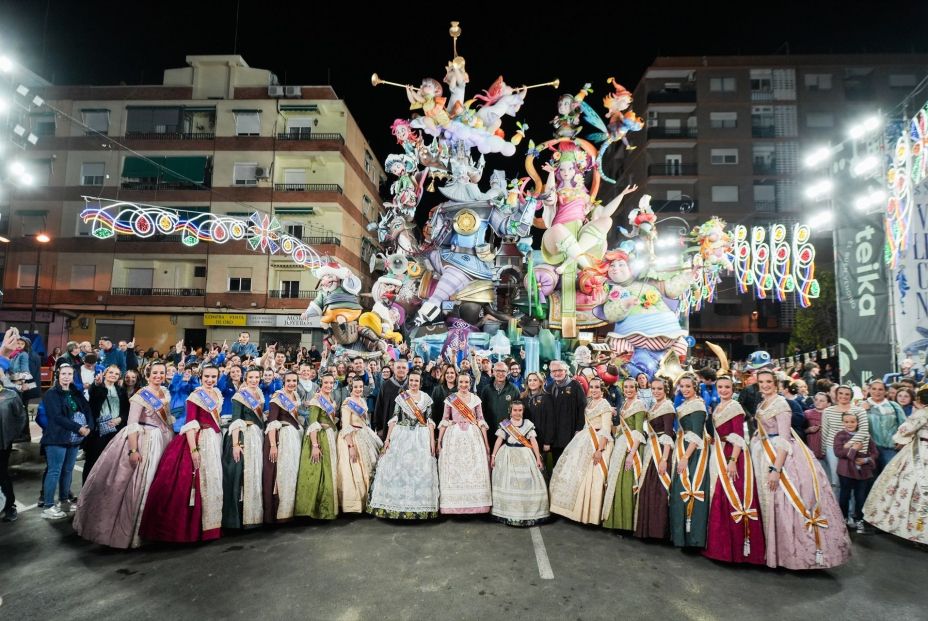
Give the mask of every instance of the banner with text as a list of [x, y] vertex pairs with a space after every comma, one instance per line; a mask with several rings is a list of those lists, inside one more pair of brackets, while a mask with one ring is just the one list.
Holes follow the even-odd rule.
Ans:
[[885, 239], [882, 214], [864, 214], [851, 208], [843, 210], [836, 226], [835, 237], [836, 272], [836, 293], [838, 309], [838, 339], [841, 380], [863, 385], [873, 377], [881, 378], [884, 374], [893, 370], [893, 348], [890, 340], [888, 271], [883, 259]]
[[899, 362], [906, 358], [912, 359], [917, 369], [925, 369], [928, 352], [928, 183], [924, 183], [916, 188], [911, 220], [906, 247], [901, 253], [893, 274], [894, 285], [896, 289], [895, 320], [897, 354]]

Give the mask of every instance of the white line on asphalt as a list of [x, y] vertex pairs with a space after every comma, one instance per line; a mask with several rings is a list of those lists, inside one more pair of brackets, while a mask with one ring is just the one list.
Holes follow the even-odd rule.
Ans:
[[529, 529], [530, 531], [539, 572], [540, 578], [548, 580], [554, 579], [554, 575], [548, 557], [540, 529], [536, 526]]
[[74, 468], [74, 470], [78, 471], [83, 473], [83, 466], [79, 465], [75, 465]]
[[18, 501], [16, 501], [16, 503], [17, 511], [21, 513], [22, 512], [28, 511], [37, 507], [37, 504], [28, 505], [28, 506], [24, 505]]

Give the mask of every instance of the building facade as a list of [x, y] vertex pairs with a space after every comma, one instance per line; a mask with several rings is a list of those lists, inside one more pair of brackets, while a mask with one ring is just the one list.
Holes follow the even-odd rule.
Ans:
[[[32, 128], [41, 140], [24, 155], [36, 187], [14, 189], [0, 217], [7, 243], [3, 277], [4, 303], [0, 320], [20, 326], [29, 324], [37, 263], [39, 272], [37, 300], [39, 326], [51, 348], [69, 339], [94, 341], [104, 334], [115, 339], [134, 337], [139, 345], [165, 351], [181, 338], [193, 346], [233, 339], [245, 328], [255, 341], [306, 345], [320, 335], [294, 319], [315, 295], [316, 281], [311, 272], [281, 256], [252, 252], [245, 243], [183, 245], [178, 236], [95, 238], [80, 217], [85, 195], [169, 207], [189, 215], [204, 212], [248, 217], [255, 212], [276, 216], [286, 232], [312, 245], [320, 255], [330, 256], [359, 273], [369, 292], [371, 283], [367, 265], [375, 244], [366, 226], [377, 218], [384, 172], [346, 106], [329, 86], [280, 86], [271, 71], [249, 67], [241, 56], [187, 56], [187, 67], [166, 70], [161, 86], [50, 86], [41, 93], [52, 107], [31, 115]], [[45, 230], [53, 239], [39, 248], [34, 235]]]
[[[659, 218], [681, 218], [690, 224], [718, 215], [731, 224], [764, 225], [776, 222], [791, 224], [802, 221], [816, 207], [804, 199], [802, 189], [810, 179], [801, 166], [803, 154], [824, 143], [841, 141], [852, 124], [871, 114], [902, 115], [897, 104], [928, 74], [928, 55], [850, 55], [784, 56], [657, 57], [634, 89], [634, 110], [646, 120], [646, 129], [629, 136], [635, 150], [623, 151], [611, 164], [617, 190], [633, 182], [652, 197], [652, 205]], [[692, 336], [722, 343], [737, 359], [760, 347], [784, 356], [797, 307], [792, 302], [758, 301], [737, 293], [732, 277], [719, 284], [717, 302], [689, 318]], [[830, 231], [821, 231], [815, 239], [819, 270], [833, 269], [833, 249]], [[838, 212], [852, 206], [837, 205]]]

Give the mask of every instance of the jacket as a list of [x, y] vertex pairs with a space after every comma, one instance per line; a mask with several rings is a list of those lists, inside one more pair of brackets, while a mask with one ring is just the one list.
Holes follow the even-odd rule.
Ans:
[[[108, 392], [105, 384], [99, 384], [94, 383], [89, 388], [89, 404], [95, 420], [98, 424], [99, 422], [103, 406], [107, 398]], [[129, 398], [125, 388], [121, 386], [117, 385], [116, 392], [119, 399], [119, 417], [121, 420], [120, 424], [116, 427], [117, 431], [123, 427], [126, 426], [129, 412]], [[96, 426], [92, 429], [91, 436], [99, 436], [99, 428]]]
[[[71, 434], [79, 432], [81, 425], [73, 421], [67, 401], [67, 393], [57, 384], [53, 389], [48, 390], [42, 400], [47, 418], [47, 425], [44, 430], [41, 442], [42, 446], [51, 445], [63, 445], [72, 446]], [[95, 429], [95, 419], [88, 402], [84, 397], [82, 392], [72, 385], [69, 390], [80, 411], [86, 416], [87, 425], [91, 430]]]

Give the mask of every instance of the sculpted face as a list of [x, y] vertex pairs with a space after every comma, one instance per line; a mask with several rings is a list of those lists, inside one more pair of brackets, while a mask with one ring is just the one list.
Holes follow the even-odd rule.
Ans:
[[334, 275], [328, 274], [322, 277], [319, 282], [318, 288], [326, 292], [330, 292], [334, 290], [338, 285], [338, 280]]
[[610, 281], [617, 283], [624, 283], [632, 280], [632, 274], [628, 263], [623, 259], [617, 259], [610, 263], [607, 273]]

